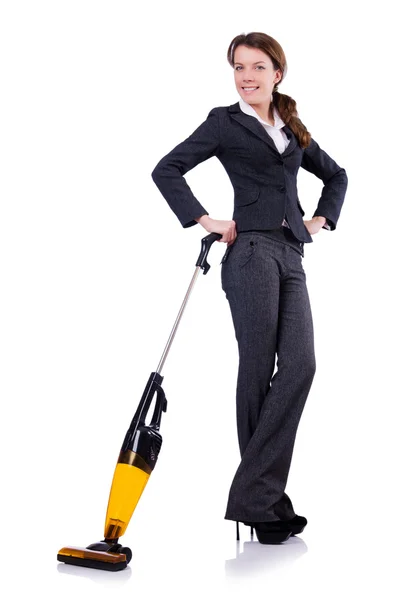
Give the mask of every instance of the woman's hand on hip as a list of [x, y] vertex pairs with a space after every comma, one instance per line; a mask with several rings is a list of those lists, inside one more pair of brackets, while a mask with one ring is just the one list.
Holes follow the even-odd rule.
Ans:
[[316, 216], [309, 220], [304, 220], [303, 222], [310, 234], [314, 234], [321, 230], [326, 221], [325, 217], [320, 216]]
[[222, 234], [222, 238], [216, 241], [221, 242], [225, 242], [228, 246], [232, 244], [235, 240], [237, 236], [236, 229], [236, 224], [234, 220], [218, 220], [207, 217], [202, 224], [200, 219], [199, 221], [203, 226], [209, 233], [217, 233]]

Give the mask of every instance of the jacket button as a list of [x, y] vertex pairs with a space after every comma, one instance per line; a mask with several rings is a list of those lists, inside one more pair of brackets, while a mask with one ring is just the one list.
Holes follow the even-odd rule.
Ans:
[[285, 186], [280, 186], [280, 190], [281, 192], [285, 192], [286, 190]]

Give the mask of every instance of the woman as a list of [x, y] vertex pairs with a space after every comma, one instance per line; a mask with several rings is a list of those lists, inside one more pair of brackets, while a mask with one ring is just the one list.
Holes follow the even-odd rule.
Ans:
[[[312, 243], [312, 236], [323, 228], [333, 231], [336, 227], [347, 188], [347, 173], [317, 144], [298, 117], [295, 100], [277, 90], [287, 71], [286, 59], [279, 42], [264, 33], [253, 32], [236, 36], [229, 45], [227, 58], [234, 71], [235, 84], [241, 100], [231, 106], [213, 108], [203, 123], [186, 139], [160, 160], [152, 173], [153, 180], [184, 228], [200, 223], [207, 231], [223, 234], [219, 241], [227, 243], [221, 270], [222, 287], [229, 303], [239, 351], [239, 363], [236, 395], [237, 425], [241, 462], [231, 484], [225, 518], [236, 521], [239, 540], [239, 520], [255, 530], [260, 543], [280, 543], [304, 529], [308, 519], [296, 515], [291, 501], [285, 491], [297, 429], [316, 369], [312, 315], [303, 266], [304, 243]], [[234, 211], [232, 220], [214, 220], [193, 194], [183, 175], [199, 163], [215, 155], [228, 173], [234, 189]], [[297, 194], [296, 178], [300, 166], [318, 177], [325, 183], [312, 219], [303, 221], [304, 212]], [[277, 353], [277, 369], [273, 376]]]

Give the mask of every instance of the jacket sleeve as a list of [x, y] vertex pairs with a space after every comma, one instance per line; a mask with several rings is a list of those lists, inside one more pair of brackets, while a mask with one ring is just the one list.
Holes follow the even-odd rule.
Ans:
[[[323, 181], [324, 185], [318, 204], [313, 216], [322, 216], [326, 218], [326, 222], [329, 226], [331, 231], [335, 230], [344, 200], [347, 188], [348, 180], [345, 169], [339, 166], [325, 151], [321, 149], [317, 142], [312, 137], [309, 146], [305, 148], [302, 156], [301, 167], [316, 176]], [[323, 228], [329, 229], [324, 224]]]
[[331, 230], [330, 222], [327, 218], [326, 221], [323, 226], [323, 228], [328, 229], [326, 230]]
[[163, 196], [179, 220], [184, 229], [197, 224], [196, 218], [209, 214], [193, 194], [183, 175], [200, 163], [216, 155], [219, 145], [219, 117], [216, 109], [212, 109], [205, 120], [190, 136], [180, 143], [159, 161], [151, 174], [152, 178]]

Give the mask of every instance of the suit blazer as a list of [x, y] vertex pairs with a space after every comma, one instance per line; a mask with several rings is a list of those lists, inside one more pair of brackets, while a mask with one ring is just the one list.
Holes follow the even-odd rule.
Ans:
[[324, 216], [333, 231], [336, 227], [346, 192], [348, 180], [345, 169], [339, 166], [312, 138], [309, 146], [303, 150], [299, 145], [298, 140], [288, 126], [282, 127], [290, 141], [285, 151], [280, 154], [272, 138], [256, 118], [243, 112], [238, 102], [229, 106], [212, 108], [206, 119], [190, 136], [180, 143], [159, 161], [151, 174], [153, 180], [184, 228], [196, 225], [196, 219], [208, 212], [193, 194], [183, 175], [200, 163], [214, 156], [221, 162], [229, 177], [234, 190], [234, 207], [232, 219], [236, 222], [236, 232], [281, 228], [285, 216], [294, 235], [302, 242], [309, 243], [313, 240], [303, 221], [304, 211], [299, 200], [297, 190], [297, 174], [300, 167], [312, 173], [322, 180], [324, 184], [318, 204], [313, 216]]

